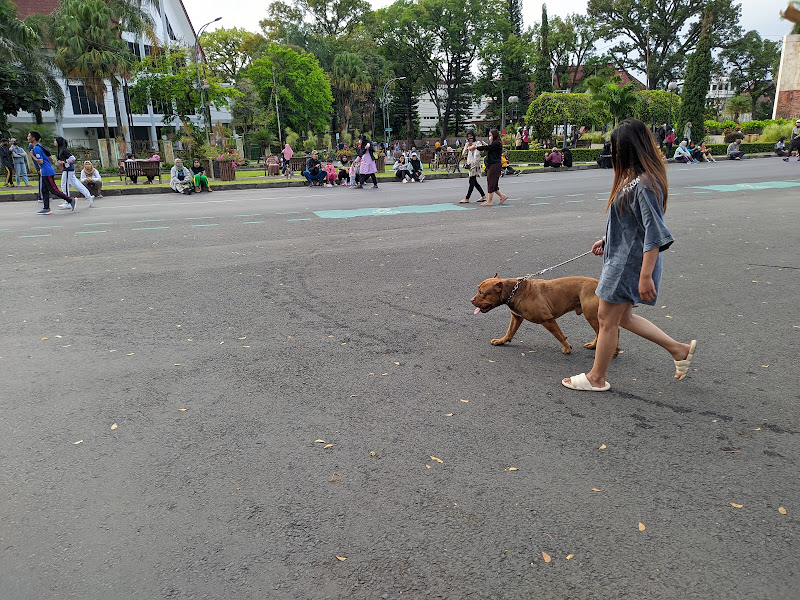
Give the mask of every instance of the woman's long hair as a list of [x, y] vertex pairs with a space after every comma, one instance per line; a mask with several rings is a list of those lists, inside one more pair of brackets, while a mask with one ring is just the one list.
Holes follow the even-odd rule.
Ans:
[[[373, 145], [365, 135], [361, 134], [360, 138], [361, 142], [360, 154], [362, 157], [365, 152], [368, 152], [373, 160], [374, 162], [375, 158], [374, 149]], [[365, 146], [369, 145], [368, 150]]]
[[57, 145], [56, 153], [58, 160], [67, 160], [71, 155], [66, 142], [65, 138], [59, 136], [54, 138]]
[[[624, 187], [640, 175], [647, 175], [646, 179], [641, 182], [663, 199], [662, 209], [666, 212], [668, 189], [666, 170], [658, 147], [652, 134], [641, 120], [630, 118], [622, 121], [611, 133], [612, 164], [614, 171], [614, 180], [606, 211], [611, 206]], [[630, 201], [627, 193], [620, 199], [619, 210]]]

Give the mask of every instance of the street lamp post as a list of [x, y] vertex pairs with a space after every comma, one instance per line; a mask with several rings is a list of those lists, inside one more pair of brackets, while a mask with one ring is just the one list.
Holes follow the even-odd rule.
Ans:
[[668, 88], [670, 95], [670, 112], [668, 121], [668, 126], [672, 128], [672, 116], [673, 118], [672, 109], [672, 105], [673, 95], [678, 86], [676, 82], [673, 81], [668, 83]]
[[388, 81], [387, 81], [383, 89], [383, 94], [382, 98], [383, 110], [384, 134], [384, 141], [388, 146], [388, 135], [390, 126], [389, 123], [389, 113], [387, 101], [388, 88], [390, 84], [396, 81], [402, 80], [406, 79], [406, 76], [392, 78]]
[[505, 131], [505, 116], [504, 101], [505, 103], [504, 94], [504, 89], [502, 84], [503, 80], [501, 77], [491, 79], [494, 82], [500, 82], [501, 100], [501, 132]]
[[512, 120], [516, 123], [518, 118], [518, 113], [517, 113], [519, 101], [519, 97], [514, 95], [509, 97], [509, 102], [513, 107], [510, 111]]
[[205, 24], [200, 28], [195, 36], [195, 49], [196, 69], [198, 90], [201, 102], [201, 110], [203, 114], [205, 129], [206, 145], [210, 144], [210, 140], [208, 124], [209, 119], [206, 108], [203, 92], [210, 87], [207, 82], [207, 80], [204, 86], [201, 82], [199, 65], [200, 61], [200, 53], [199, 38], [205, 29], [208, 26], [222, 19], [222, 17], [219, 17]]

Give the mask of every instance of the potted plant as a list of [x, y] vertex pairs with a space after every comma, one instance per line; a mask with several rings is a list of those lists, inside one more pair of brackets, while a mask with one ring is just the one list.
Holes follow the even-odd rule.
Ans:
[[223, 181], [235, 181], [236, 167], [241, 165], [243, 162], [238, 155], [235, 149], [230, 149], [225, 152], [217, 156], [215, 160], [219, 167], [219, 178]]

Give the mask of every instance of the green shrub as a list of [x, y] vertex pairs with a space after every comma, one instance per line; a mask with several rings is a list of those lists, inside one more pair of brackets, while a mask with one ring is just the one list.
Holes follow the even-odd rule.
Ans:
[[[740, 150], [748, 154], [774, 153], [774, 143], [766, 142], [756, 142], [754, 143], [744, 143], [740, 144]], [[706, 147], [711, 150], [712, 155], [717, 156], [726, 156], [728, 144], [707, 144]]]
[[773, 121], [766, 125], [763, 130], [760, 138], [762, 142], [777, 142], [780, 138], [784, 136], [789, 140], [793, 125], [788, 122], [780, 123], [780, 121], [786, 121], [782, 119], [777, 121]]
[[744, 122], [740, 124], [743, 132], [746, 133], [759, 133], [763, 131], [763, 130], [770, 121], [751, 121], [749, 122]]
[[[535, 164], [536, 163], [544, 163], [545, 150], [509, 150], [508, 155], [509, 161], [516, 164], [521, 163]], [[582, 162], [595, 162], [600, 152], [600, 149], [577, 148], [572, 150], [573, 162], [577, 163]]]

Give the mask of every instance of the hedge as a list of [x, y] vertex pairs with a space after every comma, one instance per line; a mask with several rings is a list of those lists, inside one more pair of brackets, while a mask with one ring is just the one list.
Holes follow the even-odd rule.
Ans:
[[[523, 163], [543, 163], [545, 154], [550, 151], [540, 150], [509, 150], [508, 155], [509, 161], [516, 164]], [[601, 149], [578, 148], [571, 150], [574, 162], [595, 162], [600, 153]]]
[[[754, 143], [740, 143], [740, 150], [745, 152], [745, 154], [764, 153], [774, 153], [774, 143], [762, 143], [756, 142]], [[706, 147], [711, 150], [712, 155], [720, 155], [725, 156], [727, 153], [728, 144], [707, 144]]]

